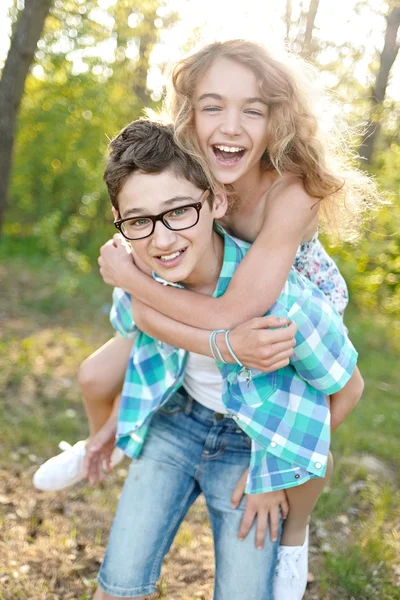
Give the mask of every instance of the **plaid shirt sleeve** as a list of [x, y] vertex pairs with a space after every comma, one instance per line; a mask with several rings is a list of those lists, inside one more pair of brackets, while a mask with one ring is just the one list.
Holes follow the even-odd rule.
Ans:
[[288, 317], [297, 325], [296, 344], [291, 359], [291, 363], [299, 375], [313, 387], [328, 396], [342, 389], [350, 378], [357, 363], [357, 352], [348, 338], [342, 321], [339, 315], [328, 303], [322, 294], [311, 290], [308, 294], [303, 294], [297, 302], [297, 299], [289, 310]]
[[114, 288], [113, 295], [113, 303], [110, 312], [110, 321], [115, 330], [124, 337], [129, 338], [133, 338], [137, 335], [138, 331], [133, 319], [132, 312], [131, 295], [119, 288]]

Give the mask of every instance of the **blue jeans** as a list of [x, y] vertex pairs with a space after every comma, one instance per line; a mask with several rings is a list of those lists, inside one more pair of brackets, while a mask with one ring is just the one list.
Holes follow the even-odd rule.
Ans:
[[239, 541], [237, 537], [245, 503], [244, 497], [238, 509], [231, 509], [230, 500], [234, 487], [250, 461], [250, 441], [231, 418], [214, 413], [190, 398], [182, 388], [154, 417], [141, 457], [131, 464], [113, 523], [104, 560], [99, 573], [99, 584], [108, 594], [122, 598], [141, 596], [155, 591], [163, 560], [188, 510], [200, 493], [204, 493], [213, 532], [215, 552], [215, 573], [214, 600], [272, 600], [272, 582], [279, 542], [272, 544], [267, 532], [263, 551], [255, 548], [255, 523], [245, 540]]

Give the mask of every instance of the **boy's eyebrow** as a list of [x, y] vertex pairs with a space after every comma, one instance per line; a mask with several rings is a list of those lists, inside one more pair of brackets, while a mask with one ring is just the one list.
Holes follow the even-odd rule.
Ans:
[[[198, 99], [198, 101], [209, 98], [222, 101], [227, 99], [225, 97], [215, 93], [203, 93]], [[260, 97], [251, 97], [249, 98], [245, 98], [244, 101], [246, 104], [257, 103], [261, 103], [267, 106], [268, 105], [266, 101]]]
[[[177, 202], [186, 201], [184, 202], [193, 203], [197, 201], [191, 196], [179, 196], [179, 195], [160, 203], [165, 208]], [[132, 208], [124, 212], [124, 216], [122, 218], [133, 215], [137, 214], [142, 215], [147, 215], [151, 216], [148, 210], [144, 208]]]

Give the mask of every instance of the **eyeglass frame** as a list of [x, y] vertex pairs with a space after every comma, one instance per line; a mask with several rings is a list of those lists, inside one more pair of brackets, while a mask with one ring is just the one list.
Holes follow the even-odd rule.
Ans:
[[[161, 221], [166, 228], [172, 231], [182, 231], [194, 227], [199, 222], [200, 216], [200, 212], [205, 202], [209, 197], [211, 190], [207, 189], [202, 192], [199, 200], [197, 202], [178, 206], [175, 208], [195, 208], [197, 212], [197, 218], [194, 224], [189, 226], [178, 229], [174, 229], [164, 221], [163, 217], [175, 209], [171, 208], [156, 215], [140, 215], [136, 217], [132, 216], [114, 221], [114, 224], [117, 229], [123, 236], [123, 237], [129, 241], [136, 241], [150, 237], [154, 232], [157, 221]], [[130, 238], [122, 232], [122, 223], [138, 218], [139, 219], [150, 219], [152, 222], [152, 228], [151, 232], [140, 238]], [[203, 197], [208, 193], [207, 197]]]

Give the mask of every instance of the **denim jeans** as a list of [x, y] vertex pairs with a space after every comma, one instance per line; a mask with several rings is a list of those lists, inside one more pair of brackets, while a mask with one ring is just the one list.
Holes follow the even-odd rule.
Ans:
[[255, 523], [244, 541], [239, 541], [237, 537], [245, 505], [245, 497], [236, 509], [231, 508], [230, 499], [236, 483], [250, 462], [250, 441], [230, 417], [217, 414], [191, 399], [182, 388], [154, 417], [141, 457], [132, 461], [113, 523], [105, 556], [99, 575], [99, 585], [109, 594], [121, 598], [141, 596], [155, 591], [163, 560], [189, 508], [200, 494], [204, 494], [213, 533], [215, 552], [215, 573], [214, 600], [272, 600], [272, 582], [279, 542], [271, 543], [268, 531], [262, 551], [255, 548]]

